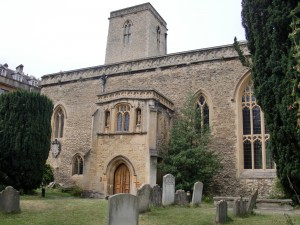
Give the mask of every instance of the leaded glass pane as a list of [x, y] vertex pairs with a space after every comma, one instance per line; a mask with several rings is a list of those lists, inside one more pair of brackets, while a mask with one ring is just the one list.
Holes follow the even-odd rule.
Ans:
[[122, 114], [120, 113], [118, 113], [117, 120], [117, 131], [122, 131]]
[[256, 134], [261, 134], [261, 123], [260, 108], [257, 106], [252, 109], [253, 117], [253, 133]]
[[64, 126], [64, 114], [61, 114], [61, 118], [59, 119], [61, 119], [60, 130], [60, 138], [64, 137], [63, 136]]
[[266, 141], [266, 169], [274, 169], [274, 164], [272, 156], [272, 153], [269, 145], [269, 141]]
[[254, 168], [257, 169], [262, 169], [262, 144], [260, 140], [256, 140], [254, 143]]
[[201, 105], [203, 105], [205, 100], [204, 96], [200, 96], [200, 99], [199, 100]]
[[129, 131], [129, 120], [130, 116], [129, 118], [129, 113], [125, 113], [125, 120], [124, 127], [124, 131]]
[[249, 108], [243, 108], [243, 134], [246, 135], [251, 133], [250, 117], [250, 112]]
[[205, 125], [209, 125], [209, 108], [207, 104], [205, 104], [203, 110], [204, 122], [203, 120], [204, 124]]
[[59, 118], [60, 120], [58, 112], [55, 117], [55, 130], [54, 128], [55, 132], [55, 138], [58, 138], [59, 134]]
[[251, 149], [251, 142], [248, 140], [247, 139], [244, 143], [244, 169], [252, 169], [252, 164]]

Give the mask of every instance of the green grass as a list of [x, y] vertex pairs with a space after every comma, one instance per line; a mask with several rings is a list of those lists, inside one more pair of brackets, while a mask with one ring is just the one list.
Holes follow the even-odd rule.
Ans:
[[[75, 198], [66, 193], [63, 193], [59, 191], [54, 191], [46, 190], [46, 198], [41, 198], [39, 193], [33, 196], [21, 196], [21, 214], [8, 214], [0, 213], [0, 224], [3, 225], [97, 225], [103, 225], [107, 224], [108, 218], [107, 200]], [[164, 208], [152, 208], [150, 212], [139, 215], [139, 225], [210, 225], [214, 224], [215, 213], [215, 209], [211, 203], [203, 203], [200, 207], [194, 208], [175, 206]], [[281, 214], [256, 214], [241, 218], [233, 217], [231, 211], [229, 211], [229, 221], [225, 224], [239, 225], [237, 224], [246, 225], [283, 225], [287, 224], [285, 217]], [[296, 216], [294, 214], [291, 218], [294, 225], [300, 225], [300, 215]]]

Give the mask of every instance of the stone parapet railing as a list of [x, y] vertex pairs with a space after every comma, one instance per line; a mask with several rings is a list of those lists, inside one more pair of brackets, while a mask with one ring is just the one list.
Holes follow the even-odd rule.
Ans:
[[[63, 71], [56, 73], [43, 76], [41, 83], [42, 87], [53, 85], [60, 85], [66, 83], [81, 81], [92, 79], [99, 79], [103, 76], [107, 76], [108, 80], [110, 76], [127, 75], [136, 73], [167, 69], [172, 68], [186, 67], [201, 63], [215, 61], [237, 59], [238, 56], [232, 45], [228, 45], [224, 46], [221, 46], [178, 53], [170, 54], [163, 56], [152, 57], [117, 63], [85, 68], [68, 71]], [[245, 42], [240, 44], [241, 47], [245, 54], [245, 55], [249, 55], [249, 53]]]

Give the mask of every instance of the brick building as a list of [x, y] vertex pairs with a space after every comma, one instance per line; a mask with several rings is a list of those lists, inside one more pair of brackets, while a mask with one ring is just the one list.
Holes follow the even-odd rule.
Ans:
[[[147, 3], [111, 12], [109, 20], [109, 27], [105, 65], [51, 74], [42, 77], [42, 92], [52, 99], [55, 105], [52, 120], [53, 129], [51, 150], [48, 161], [54, 169], [56, 181], [67, 185], [76, 184], [95, 197], [104, 197], [111, 194], [123, 192], [135, 194], [138, 187], [143, 183], [154, 185], [157, 181], [157, 163], [163, 143], [169, 138], [169, 131], [174, 117], [191, 92], [196, 97], [199, 110], [211, 128], [212, 138], [210, 148], [221, 155], [224, 168], [214, 183], [215, 194], [236, 195], [251, 193], [254, 188], [259, 188], [260, 195], [267, 195], [276, 173], [268, 147], [269, 134], [265, 128], [263, 115], [253, 93], [253, 85], [249, 69], [242, 66], [232, 45], [228, 45], [171, 54], [167, 54], [167, 24], [150, 3]], [[241, 47], [247, 53], [246, 43], [242, 43]]]

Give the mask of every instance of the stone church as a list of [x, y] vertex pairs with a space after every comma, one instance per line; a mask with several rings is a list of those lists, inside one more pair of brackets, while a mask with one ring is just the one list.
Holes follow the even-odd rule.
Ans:
[[[269, 135], [264, 123], [264, 117], [253, 93], [253, 85], [249, 69], [242, 66], [232, 45], [227, 45], [170, 54], [167, 54], [167, 23], [149, 2], [148, 3], [110, 12], [105, 64], [104, 65], [49, 74], [42, 77], [42, 93], [48, 96], [55, 103], [52, 119], [52, 143], [48, 161], [54, 169], [56, 182], [68, 185], [76, 184], [92, 196], [100, 198], [117, 193], [130, 193], [135, 194], [140, 185], [144, 183], [155, 185], [158, 179], [157, 163], [161, 156], [162, 147], [168, 139], [174, 116], [182, 106], [190, 93], [196, 97], [195, 105], [204, 119], [202, 122], [210, 126], [212, 137], [210, 148], [220, 154], [224, 168], [215, 180], [213, 186], [215, 194], [236, 196], [248, 194], [258, 187], [261, 196], [266, 196], [277, 173], [268, 148]], [[241, 47], [247, 55], [247, 43], [241, 43]]]

